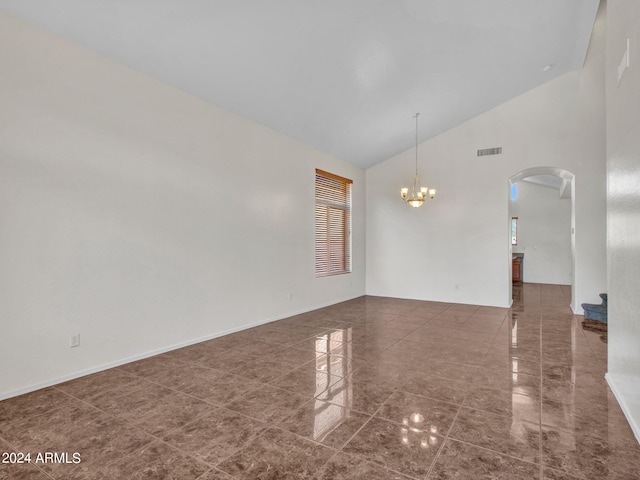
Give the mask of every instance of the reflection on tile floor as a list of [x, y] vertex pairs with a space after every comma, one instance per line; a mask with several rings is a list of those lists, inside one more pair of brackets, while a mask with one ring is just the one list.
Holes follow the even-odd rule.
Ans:
[[81, 463], [0, 464], [1, 479], [286, 479], [540, 479], [635, 479], [640, 471], [640, 448], [603, 378], [606, 368], [606, 335], [582, 327], [581, 319], [569, 310], [569, 287], [527, 284], [514, 288], [514, 306], [510, 309], [374, 297], [364, 297], [202, 343], [0, 402], [0, 451], [9, 452], [59, 452], [80, 453]]

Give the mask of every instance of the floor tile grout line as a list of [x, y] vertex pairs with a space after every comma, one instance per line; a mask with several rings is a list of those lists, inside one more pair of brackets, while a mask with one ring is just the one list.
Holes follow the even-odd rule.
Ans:
[[[330, 447], [326, 445], [307, 438], [296, 433], [288, 430], [277, 425], [274, 427], [294, 435], [305, 440], [311, 441], [319, 445], [335, 450], [333, 454], [319, 467], [318, 466], [317, 472], [321, 472], [325, 470], [328, 464], [337, 456], [341, 453], [349, 455], [342, 450], [360, 431], [371, 419], [371, 417], [356, 431], [357, 432], [348, 439], [340, 448], [334, 447]], [[359, 458], [363, 458], [364, 457], [356, 456]]]
[[543, 430], [542, 426], [543, 422], [543, 399], [544, 395], [543, 368], [543, 331], [542, 318], [541, 314], [539, 319], [540, 327], [539, 325], [540, 359], [539, 363], [540, 375], [540, 399], [539, 422], [539, 463], [540, 461], [539, 474], [540, 480], [543, 480], [544, 476], [543, 457]]
[[[51, 413], [59, 410], [68, 405], [73, 401], [79, 399], [59, 389], [58, 384], [44, 388], [47, 389], [52, 389], [57, 391], [71, 398], [66, 402], [56, 406], [49, 410], [42, 412], [37, 413], [33, 415], [21, 418], [20, 419], [6, 422], [4, 425], [6, 427], [13, 425], [19, 422], [37, 418]], [[29, 395], [28, 393], [24, 395]], [[11, 400], [10, 398], [6, 400]]]
[[215, 467], [213, 467], [208, 470], [204, 472], [193, 480], [202, 480], [204, 479], [211, 473], [221, 472], [229, 477], [230, 479], [235, 480], [237, 479], [237, 477], [227, 473]]
[[455, 415], [447, 431], [443, 441], [438, 450], [431, 464], [427, 473], [424, 478], [424, 480], [428, 480], [428, 479], [432, 472], [443, 450], [445, 445], [446, 445], [450, 438], [449, 436], [454, 425], [457, 420], [464, 403], [466, 400], [466, 395], [463, 400], [462, 404], [459, 405]]
[[[591, 342], [588, 337], [585, 333], [583, 327], [582, 332], [582, 334], [585, 339], [593, 357], [595, 358], [597, 363], [604, 369], [606, 374], [608, 369], [608, 365], [603, 365], [599, 357], [595, 352], [591, 343]], [[608, 329], [608, 323], [607, 325], [607, 331]], [[577, 318], [576, 321], [578, 321]]]
[[[194, 453], [189, 452], [168, 442], [155, 434], [148, 432], [141, 427], [134, 424], [129, 427], [153, 438], [149, 444], [158, 441], [179, 452], [182, 454], [210, 467], [208, 471], [214, 468], [220, 470], [217, 466], [232, 457], [246, 446], [243, 446], [236, 449], [231, 454], [215, 464], [208, 463], [196, 457]], [[250, 441], [253, 441], [265, 434], [267, 430], [274, 427], [278, 428], [277, 425], [252, 417], [241, 412], [229, 409], [224, 406], [214, 405], [218, 409], [223, 409], [231, 413], [256, 421], [265, 425], [263, 431]], [[103, 413], [116, 420], [124, 421], [126, 420], [106, 411], [84, 400], [69, 394], [66, 394], [71, 396], [75, 399]], [[188, 424], [194, 423], [209, 414], [203, 414], [192, 419]], [[181, 427], [177, 426], [168, 430], [166, 434], [179, 431]], [[127, 456], [132, 455], [147, 447], [148, 444], [126, 455]]]
[[[234, 401], [265, 386], [271, 386], [282, 390], [286, 390], [271, 384], [298, 369], [316, 360], [314, 358], [303, 363], [268, 382], [264, 382], [229, 371], [221, 370], [199, 363], [186, 362], [188, 363], [210, 369], [218, 373], [231, 375], [260, 384], [260, 385], [243, 393], [237, 397], [234, 398]], [[232, 402], [227, 402], [224, 404], [218, 404], [185, 392], [174, 387], [168, 386], [157, 381], [149, 379], [142, 375], [129, 373], [148, 382], [171, 390], [175, 392], [187, 395], [215, 406], [222, 406]]]
[[539, 467], [540, 463], [539, 462], [535, 462], [519, 457], [515, 456], [511, 454], [502, 452], [463, 440], [452, 437], [447, 437], [447, 440], [462, 443], [466, 445], [474, 447], [482, 450], [496, 454], [515, 460]]
[[[431, 473], [431, 469], [435, 466], [437, 458], [439, 457], [444, 445], [449, 441], [454, 441], [459, 442], [491, 452], [534, 465], [537, 463], [505, 453], [479, 445], [455, 438], [450, 435], [456, 420], [457, 420], [462, 408], [471, 408], [463, 406], [466, 401], [467, 394], [463, 402], [460, 406], [453, 421], [452, 421], [443, 443], [439, 451], [437, 456], [434, 460], [425, 480], [428, 480], [428, 478]], [[540, 471], [542, 471], [542, 457], [539, 455], [540, 465]], [[477, 411], [484, 412], [484, 410], [472, 409]], [[493, 414], [495, 415], [504, 417], [503, 415]], [[543, 398], [541, 394], [539, 398]], [[541, 476], [539, 480], [543, 480]], [[485, 413], [491, 413], [490, 411]]]
[[[540, 423], [535, 421], [528, 420], [500, 413], [497, 413], [479, 408], [469, 406], [465, 405], [461, 405], [459, 406], [467, 410], [471, 410], [475, 412], [486, 414], [499, 417], [506, 418], [521, 422], [521, 423], [525, 423], [535, 425]], [[523, 395], [531, 398], [533, 398], [529, 395]]]
[[[210, 467], [215, 466], [197, 458], [191, 453], [185, 451], [178, 447], [169, 443], [155, 434], [148, 432], [141, 427], [135, 424], [132, 424], [128, 427], [138, 431], [152, 438], [150, 442], [137, 450], [131, 452], [124, 456], [129, 456], [142, 450], [155, 441], [158, 441], [201, 463]], [[72, 397], [77, 400], [99, 411], [113, 419], [126, 422], [127, 420], [104, 410], [82, 399], [76, 397]], [[193, 419], [190, 423], [192, 423], [204, 417], [206, 415], [204, 414]], [[175, 427], [169, 430], [165, 433], [176, 431], [181, 427]], [[221, 408], [223, 407], [216, 406], [216, 408]]]
[[[305, 441], [310, 442], [322, 447], [336, 451], [317, 470], [319, 472], [323, 471], [330, 462], [337, 456], [341, 454], [358, 458], [375, 465], [380, 466], [385, 469], [402, 475], [408, 478], [417, 478], [379, 464], [364, 456], [356, 453], [348, 453], [344, 451], [344, 447], [363, 430], [368, 423], [375, 418], [395, 424], [395, 422], [390, 422], [382, 417], [375, 417], [375, 415], [382, 407], [382, 403], [373, 414], [365, 414], [369, 417], [357, 431], [346, 441], [338, 447], [333, 447], [288, 430], [276, 423], [265, 429], [265, 431], [251, 441], [253, 441], [262, 436], [270, 429], [276, 429], [295, 436]], [[220, 465], [222, 462], [215, 465]]]
[[[370, 463], [380, 466], [379, 464], [364, 456], [356, 453], [348, 453], [343, 450], [365, 427], [368, 424], [375, 418], [381, 420], [398, 425], [396, 422], [392, 422], [381, 417], [376, 417], [377, 413], [381, 410], [385, 402], [395, 393], [393, 391], [378, 407], [372, 414], [366, 414], [370, 416], [365, 423], [350, 437], [322, 467], [320, 471], [325, 468], [328, 463], [335, 457], [341, 453], [350, 456], [354, 456]], [[415, 479], [416, 477], [408, 475], [388, 467], [385, 464], [382, 468], [402, 475], [406, 477]]]
[[[156, 381], [147, 379], [143, 376], [136, 375], [136, 377], [141, 379], [151, 384], [170, 390], [174, 393], [181, 394], [203, 402], [215, 407], [219, 408], [226, 404], [220, 404], [198, 397], [194, 395]], [[105, 413], [118, 418], [118, 417], [105, 411], [94, 405], [90, 401], [76, 396], [58, 388], [59, 390], [75, 399], [85, 403]], [[135, 390], [144, 388], [144, 385], [137, 385], [131, 388]], [[239, 398], [245, 394], [255, 390], [254, 389], [240, 395]], [[106, 392], [113, 390], [119, 387], [115, 387], [112, 389], [107, 389]], [[223, 373], [229, 373], [227, 372], [217, 371]]]
[[[29, 461], [29, 465], [31, 465], [48, 478], [52, 480], [56, 480], [54, 479], [56, 478], [49, 474], [35, 463], [31, 464]], [[12, 451], [15, 452], [21, 451], [23, 449], [17, 448], [16, 448], [14, 444], [3, 437], [0, 436], [0, 441], [2, 441], [7, 445], [12, 448]], [[27, 452], [22, 452], [25, 453]]]
[[233, 478], [237, 478], [236, 476], [220, 468], [222, 464], [229, 460], [240, 452], [244, 450], [247, 446], [256, 441], [263, 436], [271, 429], [275, 428], [283, 430], [274, 424], [267, 424], [267, 422], [261, 422], [265, 424], [265, 428], [258, 434], [247, 443], [233, 450], [229, 455], [218, 461], [214, 464], [209, 464], [214, 468], [223, 472]]

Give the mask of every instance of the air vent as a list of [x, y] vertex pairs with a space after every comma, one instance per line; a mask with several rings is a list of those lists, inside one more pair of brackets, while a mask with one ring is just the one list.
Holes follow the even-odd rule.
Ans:
[[481, 156], [494, 155], [502, 154], [502, 147], [497, 147], [493, 148], [483, 149], [477, 150], [477, 156]]

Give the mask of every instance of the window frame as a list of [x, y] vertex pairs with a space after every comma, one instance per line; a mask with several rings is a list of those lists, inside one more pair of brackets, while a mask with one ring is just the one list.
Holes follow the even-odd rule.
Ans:
[[352, 273], [352, 267], [352, 188], [353, 180], [319, 169], [315, 169], [315, 211], [314, 215], [315, 233], [315, 274], [316, 278]]

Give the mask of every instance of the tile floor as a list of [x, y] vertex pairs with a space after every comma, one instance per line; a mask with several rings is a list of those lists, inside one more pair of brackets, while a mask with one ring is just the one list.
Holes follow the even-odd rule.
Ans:
[[373, 297], [361, 298], [164, 354], [18, 397], [0, 402], [0, 452], [42, 452], [80, 453], [80, 463], [61, 463], [0, 464], [0, 479], [266, 479], [527, 479], [640, 479], [640, 449], [603, 377], [606, 370], [606, 346], [599, 333], [582, 329], [581, 318], [569, 310], [569, 287], [525, 284], [514, 289], [514, 307], [510, 309]]

